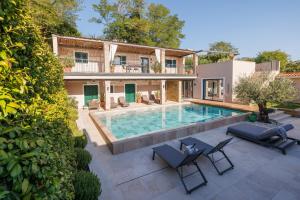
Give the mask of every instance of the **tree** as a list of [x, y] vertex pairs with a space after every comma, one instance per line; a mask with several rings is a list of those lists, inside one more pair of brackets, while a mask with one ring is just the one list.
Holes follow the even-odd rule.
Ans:
[[273, 51], [264, 51], [259, 53], [256, 58], [255, 61], [258, 63], [268, 62], [273, 61], [275, 60], [280, 61], [281, 69], [281, 70], [285, 71], [284, 70], [289, 61], [289, 55], [287, 53], [280, 50], [277, 50]]
[[286, 66], [284, 69], [281, 70], [284, 72], [299, 72], [300, 70], [300, 60], [296, 61], [290, 61]]
[[202, 64], [206, 64], [220, 62], [228, 61], [233, 59], [235, 55], [239, 53], [237, 48], [232, 45], [231, 43], [223, 41], [217, 41], [219, 42], [215, 42], [209, 45], [209, 49], [207, 55], [200, 55], [199, 58], [199, 63]]
[[56, 1], [50, 0], [29, 0], [28, 2], [33, 20], [40, 28], [42, 32], [44, 37], [49, 38], [53, 34], [58, 34], [70, 36], [79, 36], [80, 34], [77, 29], [76, 24], [76, 20], [77, 18], [76, 13], [79, 8], [79, 0], [54, 0]]
[[176, 15], [171, 15], [169, 10], [161, 4], [150, 4], [148, 8], [143, 0], [119, 0], [113, 3], [110, 3], [106, 0], [101, 0], [98, 5], [93, 5], [94, 9], [99, 13], [99, 18], [92, 18], [91, 21], [105, 25], [104, 32], [104, 38], [111, 40], [115, 40], [139, 44], [151, 45], [169, 47], [177, 47], [180, 45], [180, 41], [184, 36], [182, 33], [184, 22], [179, 20]]
[[295, 99], [297, 95], [297, 90], [294, 86], [293, 82], [289, 79], [276, 77], [276, 79], [273, 75], [266, 73], [255, 73], [249, 76], [245, 76], [240, 78], [238, 83], [234, 89], [234, 94], [235, 92], [237, 98], [243, 101], [250, 103], [251, 101], [257, 104], [259, 108], [260, 117], [261, 121], [269, 122], [267, 103], [281, 103], [291, 101]]

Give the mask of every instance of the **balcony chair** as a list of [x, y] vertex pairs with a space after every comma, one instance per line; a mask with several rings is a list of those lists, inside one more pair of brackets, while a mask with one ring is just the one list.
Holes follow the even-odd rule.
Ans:
[[111, 102], [110, 101], [111, 105], [111, 109], [115, 108], [119, 105], [114, 101], [114, 98], [112, 97], [110, 98]]
[[155, 102], [151, 100], [150, 101], [147, 95], [142, 95], [142, 102], [146, 104], [151, 105]]
[[154, 103], [159, 104], [160, 104], [160, 99], [155, 97], [155, 96], [156, 95], [152, 94], [151, 93], [150, 100], [154, 101]]
[[124, 97], [122, 96], [123, 97], [119, 97], [118, 100], [119, 104], [123, 107], [128, 107], [129, 105], [130, 104], [126, 102]]
[[97, 99], [94, 99], [90, 100], [88, 104], [88, 108], [89, 110], [94, 109], [98, 109], [100, 104], [100, 101]]

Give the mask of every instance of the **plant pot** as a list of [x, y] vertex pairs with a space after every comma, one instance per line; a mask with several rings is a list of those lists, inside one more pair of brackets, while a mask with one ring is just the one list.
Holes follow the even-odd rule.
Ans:
[[65, 67], [64, 70], [64, 72], [71, 72], [72, 71], [72, 67]]
[[137, 103], [141, 103], [142, 101], [142, 99], [141, 98], [137, 98]]
[[102, 101], [101, 100], [100, 105], [103, 109], [105, 107], [105, 103], [106, 102]]

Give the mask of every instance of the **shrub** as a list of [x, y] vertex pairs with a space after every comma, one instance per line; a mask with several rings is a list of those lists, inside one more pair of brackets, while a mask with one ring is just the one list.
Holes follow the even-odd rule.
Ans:
[[31, 20], [27, 6], [28, 0], [6, 0], [0, 2], [0, 109], [0, 199], [60, 199], [69, 200], [74, 199], [73, 175], [75, 171], [75, 159], [74, 144], [72, 133], [76, 127], [75, 123], [76, 111], [71, 105], [63, 86], [63, 69], [58, 60], [51, 52], [44, 38], [40, 36], [39, 30]]
[[78, 171], [75, 175], [74, 181], [75, 195], [75, 200], [97, 200], [99, 195], [101, 194], [101, 184], [98, 178], [95, 174], [89, 172], [83, 171]]
[[86, 170], [88, 166], [89, 163], [91, 162], [92, 158], [89, 152], [84, 149], [79, 148], [75, 148], [76, 157], [77, 169], [80, 170]]
[[75, 139], [75, 147], [80, 148], [85, 148], [87, 144], [87, 139], [85, 135], [86, 134], [84, 134], [80, 136], [76, 136]]

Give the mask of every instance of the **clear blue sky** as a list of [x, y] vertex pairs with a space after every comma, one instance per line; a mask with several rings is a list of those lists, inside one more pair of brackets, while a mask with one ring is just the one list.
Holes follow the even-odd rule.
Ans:
[[[240, 50], [240, 57], [254, 57], [259, 51], [280, 49], [287, 52], [293, 60], [300, 60], [300, 0], [146, 0], [147, 3], [161, 3], [170, 9], [173, 14], [177, 14], [179, 18], [185, 21], [185, 25], [183, 29], [185, 36], [181, 43], [181, 48], [189, 48], [197, 50], [203, 49], [207, 49], [210, 43], [222, 40], [230, 42]], [[82, 0], [82, 9], [79, 13], [79, 18], [77, 25], [80, 31], [84, 36], [97, 35], [102, 35], [103, 26], [89, 22], [90, 18], [97, 15], [92, 8], [92, 4], [98, 3], [100, 0]]]

